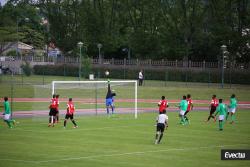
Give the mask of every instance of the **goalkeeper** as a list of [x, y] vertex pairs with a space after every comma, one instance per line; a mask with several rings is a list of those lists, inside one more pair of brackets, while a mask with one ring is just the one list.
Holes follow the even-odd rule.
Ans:
[[116, 96], [116, 93], [113, 93], [111, 90], [110, 84], [110, 80], [108, 80], [108, 90], [106, 96], [106, 105], [107, 115], [109, 115], [110, 114], [109, 109], [111, 106], [112, 114], [114, 114], [114, 102], [113, 104], [114, 100], [113, 97]]

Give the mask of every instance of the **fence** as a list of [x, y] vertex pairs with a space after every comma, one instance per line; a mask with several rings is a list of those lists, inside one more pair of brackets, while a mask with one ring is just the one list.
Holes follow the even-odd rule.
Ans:
[[[116, 67], [124, 66], [137, 67], [139, 66], [145, 68], [203, 68], [201, 69], [208, 68], [214, 69], [217, 68], [221, 68], [221, 63], [219, 62], [211, 62], [201, 61], [203, 62], [186, 61], [178, 60], [172, 61], [161, 59], [163, 60], [154, 60], [148, 59], [144, 60], [136, 59], [117, 59], [111, 58], [113, 59], [91, 59], [91, 61], [92, 65], [96, 67], [101, 66], [118, 66]], [[79, 57], [65, 57], [63, 56], [55, 58], [51, 57], [26, 56], [24, 57], [19, 57], [15, 59], [18, 60], [32, 62], [37, 62], [38, 64], [42, 62], [44, 63], [65, 64], [78, 64], [79, 62]], [[250, 63], [242, 63], [230, 62], [226, 62], [224, 65], [225, 68], [240, 69], [249, 69], [250, 65]]]

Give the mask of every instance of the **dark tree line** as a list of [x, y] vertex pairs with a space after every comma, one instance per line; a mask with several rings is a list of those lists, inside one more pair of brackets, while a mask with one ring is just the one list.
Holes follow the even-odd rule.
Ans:
[[[250, 4], [249, 0], [149, 0], [41, 0], [37, 1], [27, 0], [9, 0], [8, 3], [0, 8], [0, 42], [11, 40], [5, 35], [10, 31], [12, 35], [11, 39], [16, 40], [15, 31], [17, 17], [22, 18], [26, 17], [30, 18], [30, 23], [19, 22], [20, 31], [18, 31], [20, 40], [33, 45], [38, 48], [43, 48], [45, 44], [53, 42], [63, 51], [64, 55], [75, 56], [79, 51], [76, 44], [80, 41], [84, 42], [85, 53], [91, 57], [97, 57], [98, 53], [97, 43], [102, 43], [101, 53], [106, 58], [133, 58], [146, 59], [144, 58], [174, 60], [179, 59], [199, 61], [205, 60], [208, 61], [218, 61], [221, 55], [220, 45], [227, 45], [230, 59], [248, 63], [250, 59]], [[41, 24], [42, 20], [48, 20], [47, 24]]]

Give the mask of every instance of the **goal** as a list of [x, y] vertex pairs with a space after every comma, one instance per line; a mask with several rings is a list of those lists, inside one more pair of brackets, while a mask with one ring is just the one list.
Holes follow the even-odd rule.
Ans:
[[[105, 113], [106, 111], [105, 103], [105, 99], [107, 91], [107, 87], [108, 85], [107, 81], [103, 81], [99, 80], [100, 81], [52, 81], [52, 87], [51, 91], [52, 95], [55, 94], [60, 94], [60, 99], [64, 99], [65, 102], [67, 98], [73, 98], [73, 101], [78, 102], [76, 108], [80, 110], [89, 111], [87, 113], [95, 113], [96, 115], [99, 113]], [[133, 113], [135, 120], [137, 117], [137, 80], [116, 80], [114, 81], [110, 81], [111, 90], [115, 92], [116, 94], [114, 102], [115, 102], [115, 113]]]

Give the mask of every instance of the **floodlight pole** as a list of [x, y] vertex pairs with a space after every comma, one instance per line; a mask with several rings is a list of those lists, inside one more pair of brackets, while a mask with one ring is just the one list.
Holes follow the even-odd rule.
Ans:
[[79, 82], [81, 79], [81, 67], [82, 59], [81, 61], [82, 57], [81, 59], [82, 55], [81, 56], [82, 52], [81, 54], [81, 49], [83, 45], [83, 43], [82, 42], [78, 42], [78, 45], [80, 49], [80, 53], [79, 62]]
[[98, 60], [99, 64], [101, 64], [101, 55], [100, 51], [102, 47], [102, 45], [103, 44], [99, 43], [97, 45], [99, 53], [98, 57], [99, 61]]
[[224, 60], [225, 54], [227, 51], [227, 46], [226, 45], [222, 45], [221, 47], [222, 53], [222, 64], [221, 71], [222, 69], [221, 73], [222, 77], [221, 75], [221, 88], [224, 88]]

